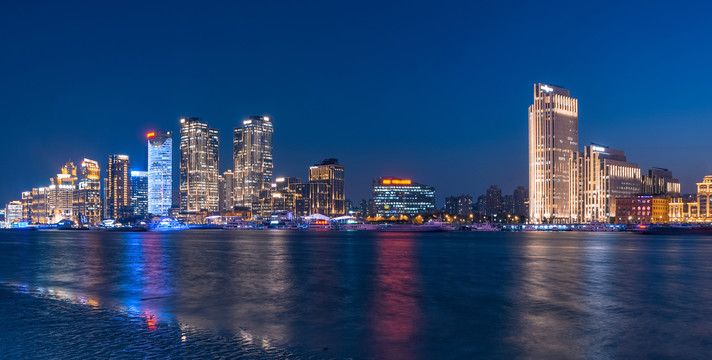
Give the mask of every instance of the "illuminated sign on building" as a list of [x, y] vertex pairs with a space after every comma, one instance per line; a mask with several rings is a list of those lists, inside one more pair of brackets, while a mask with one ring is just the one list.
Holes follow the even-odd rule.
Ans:
[[384, 179], [382, 182], [383, 185], [411, 185], [412, 183], [412, 181], [408, 179], [409, 180], [393, 179]]
[[155, 132], [151, 132], [147, 133], [147, 138], [151, 138], [155, 136]]
[[547, 85], [543, 85], [542, 84], [541, 89], [547, 92], [552, 92], [553, 90], [554, 89]]
[[607, 150], [603, 147], [597, 146], [592, 146], [591, 149], [596, 152], [604, 152]]

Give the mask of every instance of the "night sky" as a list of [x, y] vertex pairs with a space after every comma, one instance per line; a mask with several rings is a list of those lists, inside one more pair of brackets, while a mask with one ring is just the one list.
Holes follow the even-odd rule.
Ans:
[[371, 178], [388, 175], [404, 177], [435, 186], [439, 207], [446, 195], [468, 193], [476, 196], [495, 183], [507, 193], [528, 182], [527, 115], [535, 82], [558, 84], [579, 99], [579, 146], [594, 142], [625, 150], [628, 160], [639, 163], [644, 173], [650, 166], [667, 167], [681, 180], [683, 193], [695, 193], [695, 182], [712, 172], [709, 135], [712, 131], [712, 29], [709, 18], [712, 8], [673, 2], [628, 4], [593, 2], [585, 6], [576, 2], [422, 2], [410, 1], [258, 1], [217, 4], [206, 2], [57, 2], [5, 1], [0, 7], [0, 108], [2, 112], [0, 171], [0, 204], [20, 198], [21, 191], [45, 185], [67, 160], [98, 159], [104, 176], [109, 153], [129, 154], [135, 170], [146, 170], [146, 131], [174, 130], [174, 167], [178, 167], [178, 118], [197, 115], [221, 131], [221, 172], [232, 168], [232, 129], [249, 115], [269, 115], [274, 119], [275, 175], [307, 178], [307, 166], [333, 156], [346, 166], [347, 196], [355, 202], [370, 196]]

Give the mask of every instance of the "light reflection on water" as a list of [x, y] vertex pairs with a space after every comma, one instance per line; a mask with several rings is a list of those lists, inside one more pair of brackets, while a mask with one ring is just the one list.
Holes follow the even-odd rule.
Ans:
[[12, 284], [17, 292], [65, 300], [97, 310], [113, 309], [137, 319], [147, 334], [159, 331], [161, 323], [174, 324], [181, 330], [176, 342], [189, 343], [194, 329], [207, 329], [227, 338], [238, 339], [235, 346], [253, 345], [269, 352], [295, 348], [307, 356], [404, 359], [433, 358], [601, 358], [700, 357], [712, 351], [709, 339], [712, 329], [708, 314], [712, 311], [712, 239], [701, 237], [672, 238], [603, 233], [479, 233], [423, 234], [257, 231], [189, 231], [170, 233], [35, 232], [0, 232], [0, 283]]

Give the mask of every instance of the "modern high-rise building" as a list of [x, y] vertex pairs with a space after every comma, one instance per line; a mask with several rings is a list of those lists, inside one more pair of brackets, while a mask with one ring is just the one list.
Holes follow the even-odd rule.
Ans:
[[572, 159], [578, 148], [578, 100], [570, 96], [570, 91], [557, 86], [538, 83], [534, 85], [534, 102], [529, 108], [528, 114], [529, 130], [529, 158], [530, 222], [539, 223], [544, 221], [560, 223], [569, 223], [574, 221], [577, 216], [572, 205], [572, 190], [575, 180], [572, 179]]
[[[102, 216], [102, 211], [100, 171], [100, 167], [97, 161], [84, 158], [80, 166], [80, 170], [77, 185], [74, 191], [73, 202], [73, 215], [76, 222], [83, 224], [97, 225], [101, 222]], [[37, 204], [41, 207], [41, 202]]]
[[582, 187], [580, 193], [582, 197], [581, 206], [584, 208], [577, 212], [583, 217], [575, 220], [586, 222], [596, 221], [605, 223], [614, 221], [616, 216], [616, 198], [628, 198], [641, 193], [641, 173], [638, 164], [628, 162], [623, 151], [596, 145], [591, 145], [584, 148], [583, 168], [581, 172], [582, 176]]
[[105, 192], [105, 217], [114, 220], [133, 216], [133, 212], [131, 204], [131, 191], [130, 166], [129, 156], [125, 155], [110, 155], [107, 167], [107, 175], [105, 183], [106, 187]]
[[49, 201], [50, 187], [41, 187], [39, 188], [33, 188], [31, 192], [32, 200], [30, 212], [30, 218], [28, 221], [35, 224], [47, 224], [51, 223], [52, 218], [51, 210], [49, 206]]
[[145, 171], [131, 171], [131, 203], [134, 216], [145, 217], [149, 214], [148, 210], [149, 202], [149, 172]]
[[168, 215], [168, 211], [172, 205], [172, 136], [171, 132], [152, 131], [147, 134], [148, 160], [148, 214], [164, 216]]
[[389, 177], [383, 177], [374, 179], [372, 193], [377, 215], [385, 218], [389, 218], [393, 216], [398, 217], [402, 215], [411, 216], [427, 213], [435, 211], [435, 189], [431, 186], [416, 183], [409, 179], [404, 179]]
[[235, 189], [234, 194], [236, 206], [250, 207], [254, 201], [258, 200], [261, 191], [268, 190], [272, 183], [273, 171], [273, 144], [272, 140], [273, 132], [273, 126], [270, 118], [266, 116], [251, 116], [242, 122], [242, 126], [234, 128], [234, 134], [233, 139], [234, 151], [233, 155], [234, 167]]
[[309, 167], [310, 214], [321, 214], [333, 217], [346, 214], [345, 203], [345, 181], [344, 166], [339, 164], [337, 159], [324, 159], [321, 163]]
[[209, 128], [206, 123], [195, 117], [180, 118], [180, 132], [181, 136], [180, 145], [180, 213], [193, 213], [201, 211], [215, 212], [219, 211], [219, 130]]

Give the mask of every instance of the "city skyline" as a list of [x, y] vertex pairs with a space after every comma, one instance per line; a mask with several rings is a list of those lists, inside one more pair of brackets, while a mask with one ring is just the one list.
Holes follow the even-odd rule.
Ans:
[[[504, 5], [441, 7], [432, 11], [421, 3], [380, 5], [375, 13], [366, 5], [287, 6], [273, 11], [260, 4], [230, 5], [221, 11], [209, 10], [194, 13], [181, 2], [167, 15], [161, 15], [161, 9], [150, 5], [142, 13], [116, 8], [115, 16], [101, 21], [111, 26], [92, 31], [95, 19], [85, 15], [100, 5], [32, 9], [23, 4], [11, 4], [3, 15], [7, 55], [2, 61], [7, 86], [0, 97], [7, 128], [0, 138], [4, 155], [23, 148], [23, 157], [7, 155], [0, 158], [0, 167], [13, 170], [0, 176], [0, 202], [8, 203], [29, 186], [42, 186], [52, 170], [68, 159], [99, 159], [103, 170], [107, 154], [128, 154], [137, 170], [147, 170], [143, 145], [146, 132], [158, 129], [177, 133], [176, 119], [196, 115], [222, 131], [220, 173], [232, 168], [230, 130], [253, 113], [275, 118], [274, 176], [308, 176], [304, 166], [332, 156], [350, 168], [345, 193], [353, 201], [369, 197], [371, 179], [386, 175], [418, 179], [437, 188], [437, 204], [442, 204], [446, 196], [466, 192], [477, 195], [493, 183], [508, 191], [527, 182], [526, 108], [531, 102], [531, 83], [561, 84], [580, 100], [580, 144], [599, 143], [621, 149], [643, 169], [661, 167], [670, 169], [681, 182], [683, 193], [694, 193], [698, 180], [712, 172], [712, 162], [703, 156], [706, 146], [687, 139], [692, 133], [712, 131], [712, 108], [707, 103], [707, 86], [712, 76], [706, 65], [711, 50], [692, 40], [708, 31], [703, 10], [687, 5], [672, 10], [657, 4], [620, 5], [613, 11], [603, 11], [588, 4], [546, 9], [527, 3], [512, 11]], [[564, 19], [564, 45], [539, 56], [522, 17]], [[244, 14], [247, 27], [269, 22], [270, 28], [238, 36], [231, 15]], [[189, 14], [200, 25], [187, 30], [173, 25], [173, 19]], [[164, 37], [158, 44], [143, 34], [158, 32]], [[444, 29], [424, 25], [447, 19]], [[574, 15], [584, 12], [589, 16], [579, 24]], [[322, 15], [336, 11], [348, 14], [331, 18]], [[666, 30], [649, 19], [665, 19]], [[392, 14], [406, 13], [392, 26]], [[52, 50], [54, 57], [41, 56], [43, 50]], [[250, 49], [261, 56], [243, 57]], [[129, 29], [118, 31], [126, 23], [134, 23]]]

